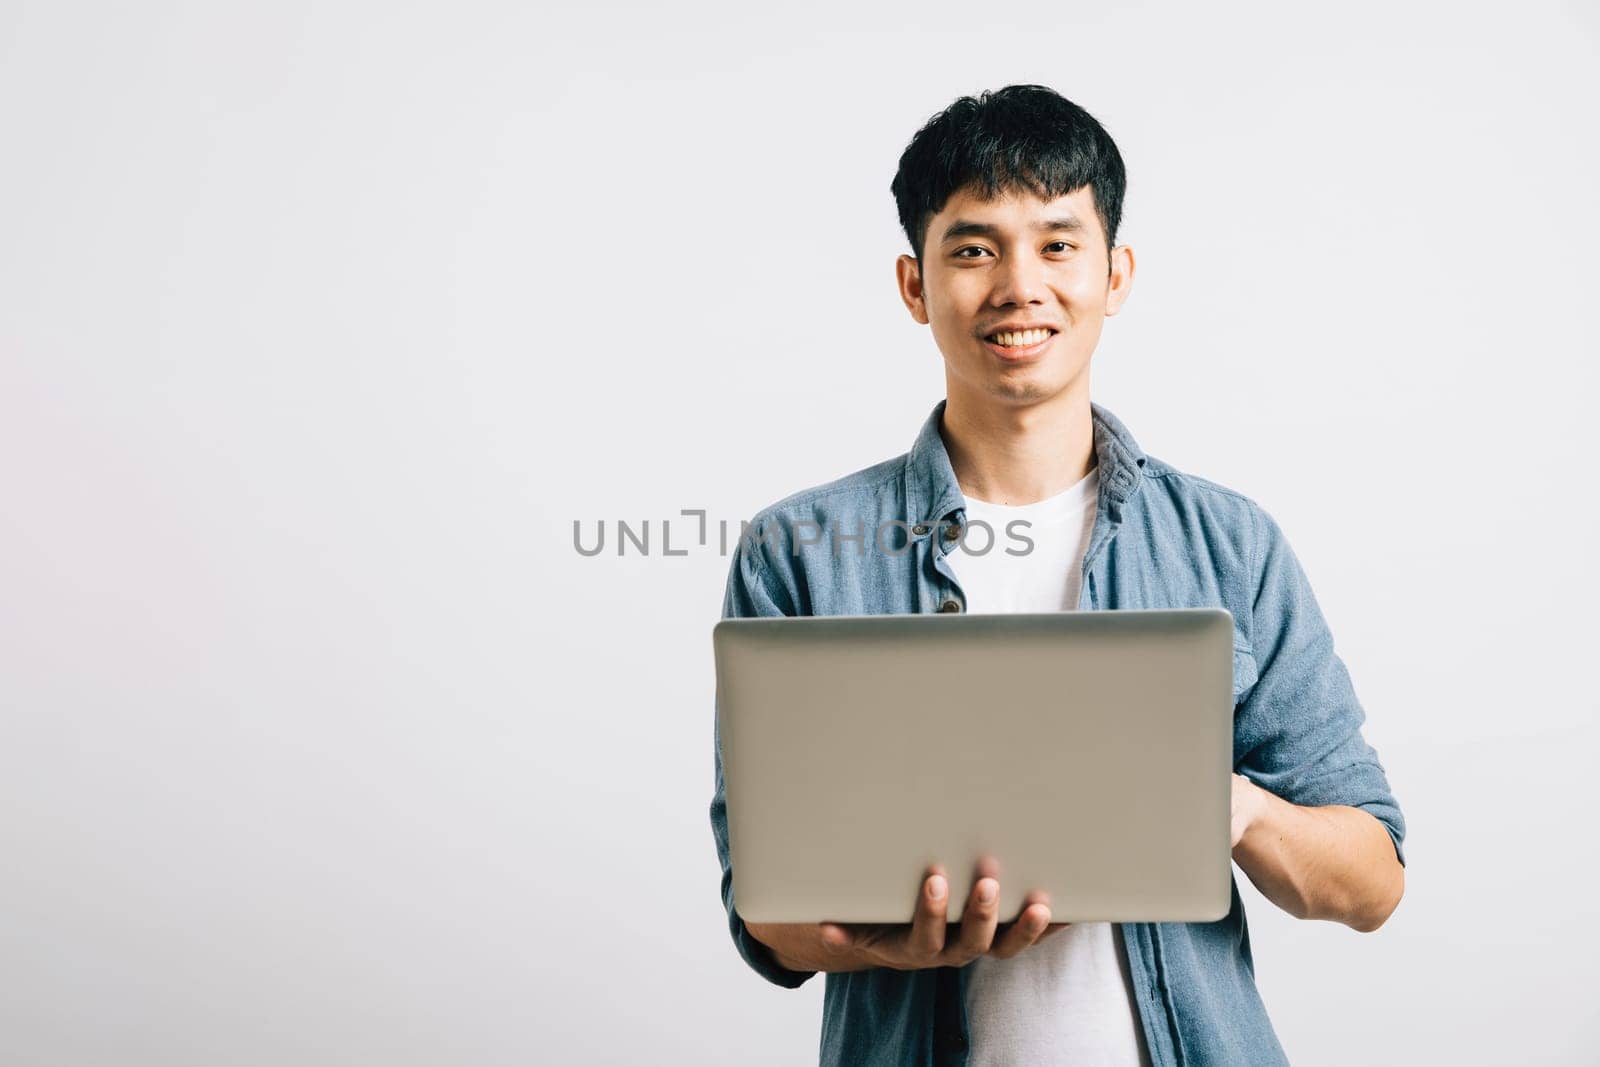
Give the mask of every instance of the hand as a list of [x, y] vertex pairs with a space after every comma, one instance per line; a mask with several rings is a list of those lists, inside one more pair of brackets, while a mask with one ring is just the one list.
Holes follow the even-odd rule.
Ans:
[[901, 970], [912, 970], [941, 966], [962, 966], [985, 954], [1004, 959], [1017, 955], [1070, 923], [1051, 923], [1048, 896], [1037, 892], [1028, 895], [1016, 920], [1003, 926], [998, 922], [999, 883], [995, 875], [998, 866], [989, 859], [981, 860], [956, 933], [952, 939], [947, 921], [949, 886], [943, 867], [930, 867], [920, 891], [911, 924], [821, 924], [822, 941], [830, 950], [854, 953], [869, 965]]
[[1232, 778], [1231, 809], [1231, 838], [1230, 849], [1237, 847], [1245, 834], [1259, 817], [1265, 807], [1268, 794], [1242, 775], [1234, 774]]

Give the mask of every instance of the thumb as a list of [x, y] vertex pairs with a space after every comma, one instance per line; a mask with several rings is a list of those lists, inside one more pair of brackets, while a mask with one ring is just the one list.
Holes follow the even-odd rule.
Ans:
[[830, 948], [839, 949], [849, 948], [853, 942], [853, 938], [850, 932], [842, 926], [835, 923], [825, 922], [820, 924], [820, 932], [823, 943]]

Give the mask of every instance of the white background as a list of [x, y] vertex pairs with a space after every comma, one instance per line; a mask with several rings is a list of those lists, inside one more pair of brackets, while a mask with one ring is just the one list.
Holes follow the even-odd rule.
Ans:
[[[1137, 283], [1094, 357], [1094, 392], [1156, 456], [1250, 494], [1280, 520], [1312, 578], [1410, 826], [1407, 898], [1378, 934], [1288, 919], [1246, 887], [1260, 986], [1295, 1063], [1580, 1063], [1595, 1055], [1595, 631], [1596, 98], [1600, 20], [1592, 5], [1246, 7], [940, 4], [777, 13], [762, 6], [378, 4], [7, 4], [0, 5], [0, 1052], [6, 1064], [804, 1063], [815, 1059], [822, 980], [782, 992], [743, 967], [726, 936], [709, 821], [713, 683], [709, 640], [728, 565], [712, 548], [661, 557], [660, 521], [694, 507], [732, 525], [774, 499], [904, 451], [944, 385], [938, 351], [894, 295], [892, 259], [904, 249], [888, 187], [904, 142], [959, 93], [1042, 81], [1088, 108], [1115, 136], [1131, 171], [1123, 238], [1138, 254]], [[571, 524], [652, 520], [653, 555], [579, 557]]]

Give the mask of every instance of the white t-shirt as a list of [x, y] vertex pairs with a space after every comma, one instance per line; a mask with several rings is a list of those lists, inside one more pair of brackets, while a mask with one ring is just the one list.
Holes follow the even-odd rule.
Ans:
[[[1075, 923], [1009, 960], [980, 956], [970, 971], [966, 1000], [972, 1065], [1064, 1063], [1146, 1067], [1150, 1063], [1138, 1022], [1124, 946], [1113, 923]], [[1007, 506], [966, 498], [967, 529], [948, 559], [971, 613], [1000, 613], [1078, 610], [1082, 563], [1095, 518], [1098, 489], [1097, 468], [1078, 483], [1052, 498], [1021, 506]]]

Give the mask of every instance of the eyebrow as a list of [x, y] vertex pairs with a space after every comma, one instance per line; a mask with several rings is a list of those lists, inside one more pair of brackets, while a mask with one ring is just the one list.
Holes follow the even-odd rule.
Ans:
[[[985, 237], [997, 240], [999, 234], [998, 228], [990, 224], [958, 219], [945, 230], [940, 240], [941, 244], [963, 237]], [[1040, 232], [1057, 232], [1061, 231], [1078, 232], [1085, 230], [1083, 222], [1074, 216], [1069, 215], [1040, 221], [1034, 224], [1033, 229]]]

